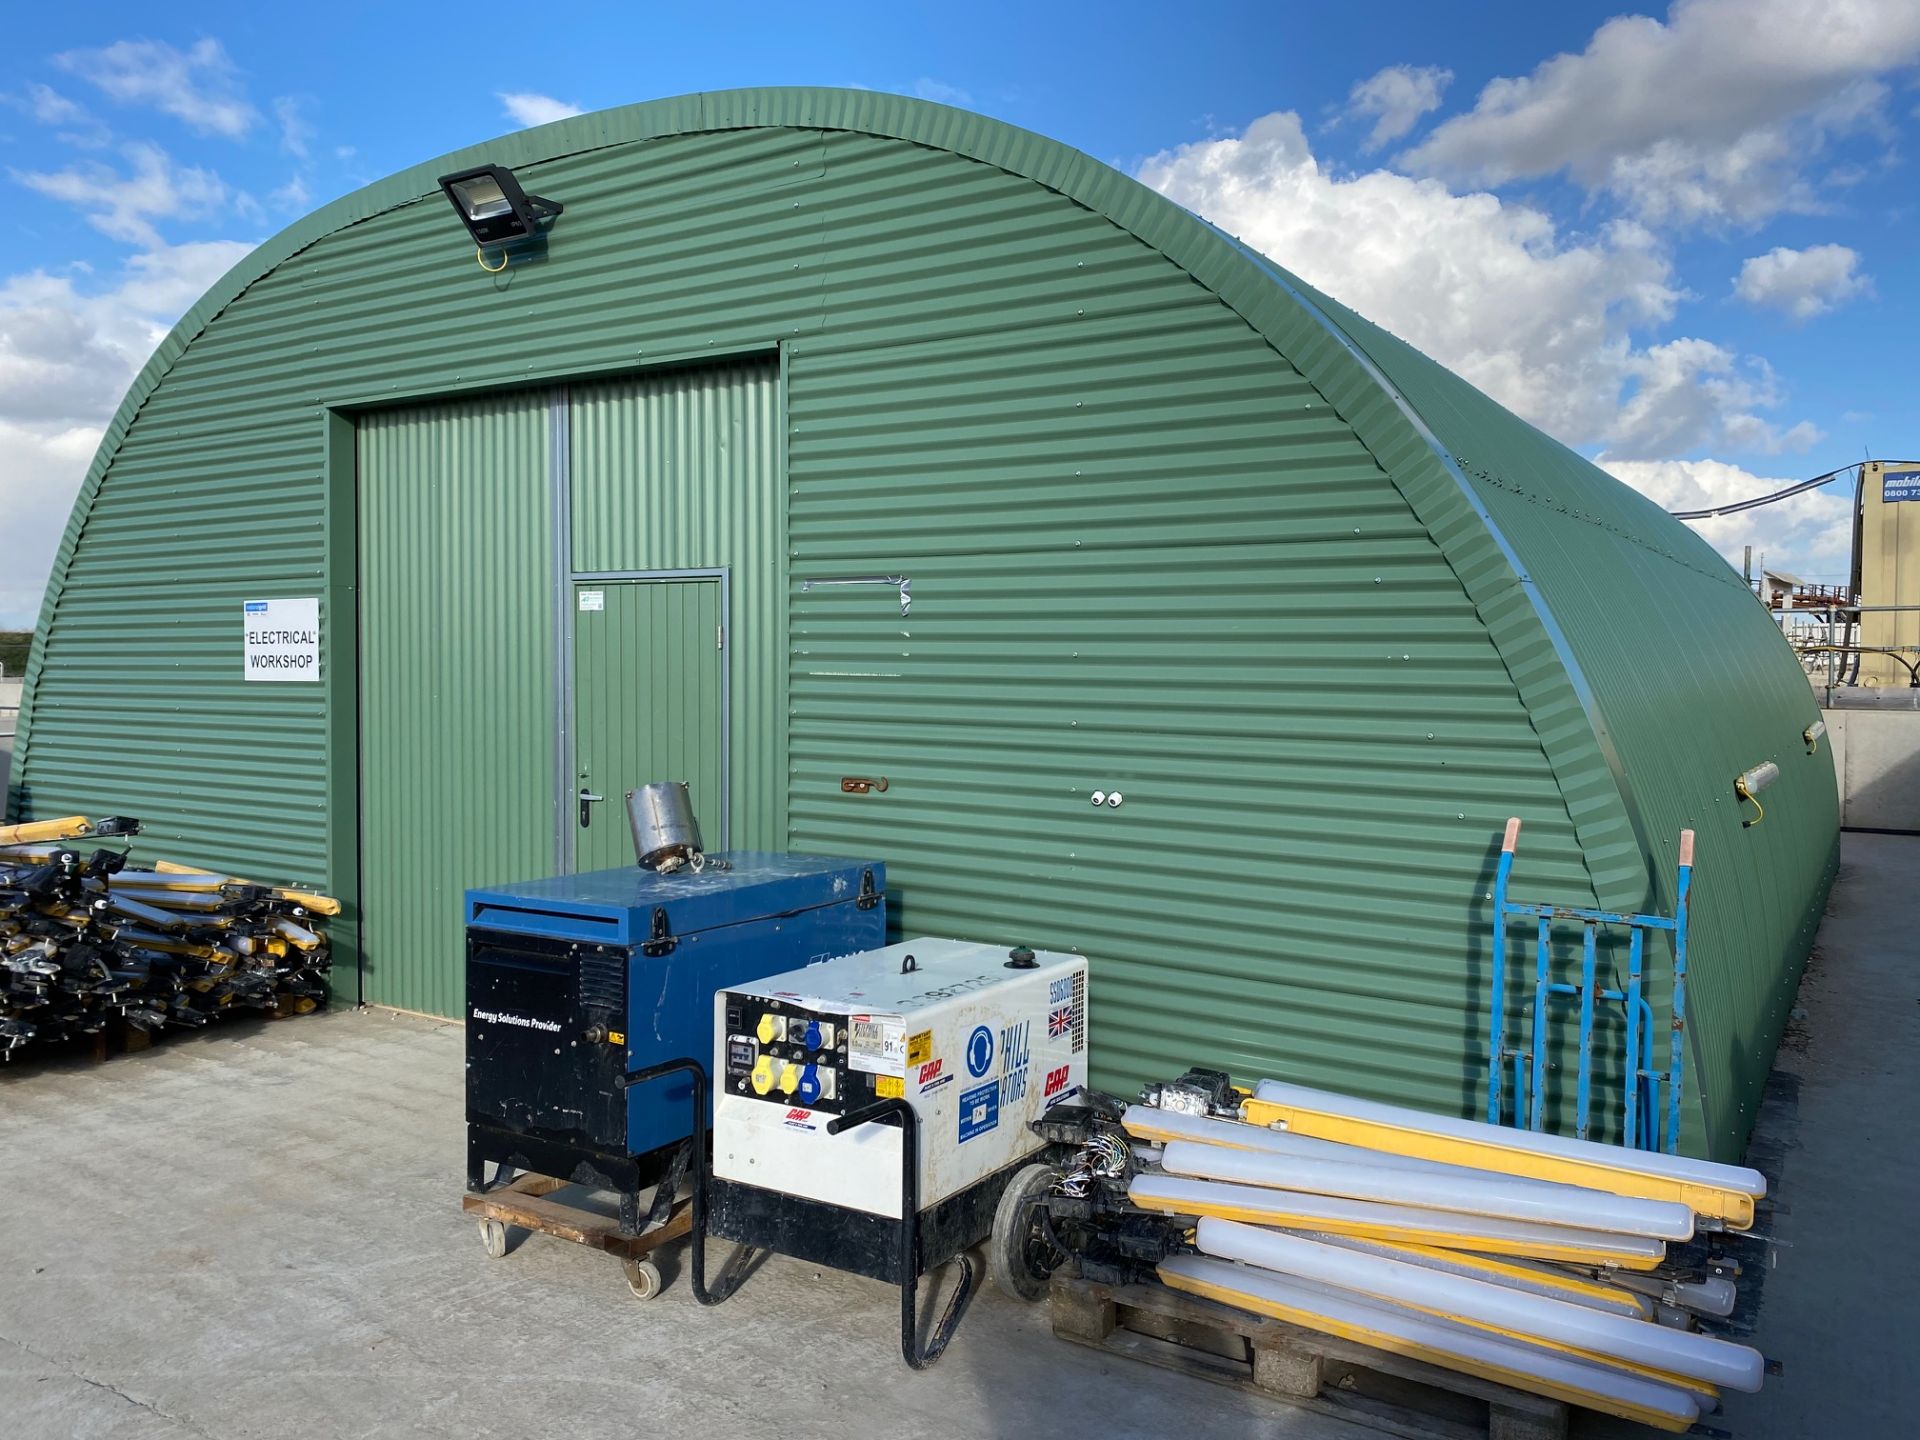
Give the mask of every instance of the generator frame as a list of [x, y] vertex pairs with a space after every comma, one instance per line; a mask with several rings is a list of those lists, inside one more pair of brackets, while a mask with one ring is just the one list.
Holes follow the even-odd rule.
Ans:
[[[964, 1245], [929, 1264], [919, 1200], [919, 1119], [911, 1105], [901, 1098], [885, 1098], [827, 1122], [828, 1133], [836, 1135], [869, 1123], [897, 1124], [903, 1130], [900, 1187], [901, 1218], [867, 1217], [893, 1229], [891, 1262], [885, 1274], [874, 1274], [874, 1266], [854, 1272], [896, 1283], [899, 1291], [899, 1334], [902, 1359], [914, 1370], [924, 1370], [941, 1358], [978, 1290], [979, 1267]], [[709, 1307], [723, 1303], [735, 1292], [758, 1257], [772, 1252], [770, 1248], [737, 1242], [711, 1287], [706, 1279], [706, 1242], [709, 1237], [713, 1179], [706, 1147], [695, 1147], [690, 1244], [690, 1285], [697, 1303]], [[924, 1347], [919, 1341], [918, 1294], [920, 1276], [952, 1259], [960, 1265], [960, 1278]], [[691, 1077], [695, 1115], [704, 1114], [710, 1080], [704, 1063], [685, 1056], [629, 1073], [622, 1083], [640, 1084], [681, 1072]], [[994, 1200], [1031, 1158], [1026, 1156], [1022, 1165], [1007, 1167], [968, 1189], [980, 1191], [992, 1186]]]

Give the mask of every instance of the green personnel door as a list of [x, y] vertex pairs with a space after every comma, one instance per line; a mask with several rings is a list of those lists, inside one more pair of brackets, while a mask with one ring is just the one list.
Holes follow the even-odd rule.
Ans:
[[717, 851], [727, 845], [727, 701], [725, 677], [725, 610], [722, 580], [716, 576], [577, 581], [573, 602], [574, 870], [584, 872], [636, 864], [624, 803], [625, 792], [648, 781], [687, 781], [707, 848]]

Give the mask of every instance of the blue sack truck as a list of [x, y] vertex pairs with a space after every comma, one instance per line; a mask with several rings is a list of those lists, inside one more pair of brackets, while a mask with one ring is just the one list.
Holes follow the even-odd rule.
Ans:
[[[1694, 831], [1679, 832], [1675, 911], [1672, 917], [1511, 900], [1508, 887], [1522, 821], [1517, 816], [1507, 821], [1494, 884], [1487, 1122], [1543, 1130], [1549, 1033], [1555, 1002], [1571, 997], [1578, 1002], [1579, 1028], [1575, 1106], [1575, 1137], [1589, 1139], [1593, 1078], [1592, 1039], [1599, 1002], [1621, 1005], [1625, 1031], [1622, 1076], [1623, 1144], [1642, 1150], [1677, 1153], [1681, 1124], [1684, 1067], [1689, 903], [1694, 858]], [[1524, 1046], [1507, 1043], [1506, 1005], [1509, 928], [1517, 921], [1531, 921], [1535, 930], [1534, 971], [1530, 1033]], [[1645, 996], [1648, 936], [1671, 934], [1673, 957], [1671, 1018], [1667, 1068], [1658, 1069], [1654, 1011]], [[1599, 979], [1598, 931], [1603, 925], [1628, 931], [1628, 976], [1623, 989], [1606, 987]], [[1555, 922], [1578, 922], [1583, 928], [1579, 981], [1555, 979], [1551, 935]], [[1508, 1061], [1512, 1068], [1511, 1122], [1503, 1092]]]

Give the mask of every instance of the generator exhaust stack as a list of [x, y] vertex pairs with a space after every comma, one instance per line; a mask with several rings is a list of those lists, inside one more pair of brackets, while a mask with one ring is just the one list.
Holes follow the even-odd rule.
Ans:
[[698, 871], [705, 863], [701, 831], [691, 802], [689, 785], [683, 781], [651, 782], [624, 793], [636, 856], [639, 867], [668, 875], [688, 864]]

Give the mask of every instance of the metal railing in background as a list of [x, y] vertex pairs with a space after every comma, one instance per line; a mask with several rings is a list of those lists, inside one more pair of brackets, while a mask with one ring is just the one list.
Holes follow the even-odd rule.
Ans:
[[[1920, 688], [1920, 646], [1866, 646], [1844, 642], [1831, 644], [1832, 629], [1837, 624], [1845, 624], [1848, 635], [1852, 633], [1860, 615], [1867, 613], [1920, 612], [1920, 604], [1851, 605], [1834, 604], [1796, 606], [1790, 613], [1824, 616], [1829, 641], [1795, 648], [1805, 653], [1826, 653], [1827, 670], [1823, 708], [1833, 708], [1834, 691], [1842, 686], [1839, 679], [1839, 662], [1842, 655], [1884, 654], [1889, 656], [1907, 670], [1913, 687]], [[1855, 618], [1842, 622], [1835, 617], [1847, 614]], [[1915, 658], [1911, 661], [1903, 658], [1910, 655]]]

